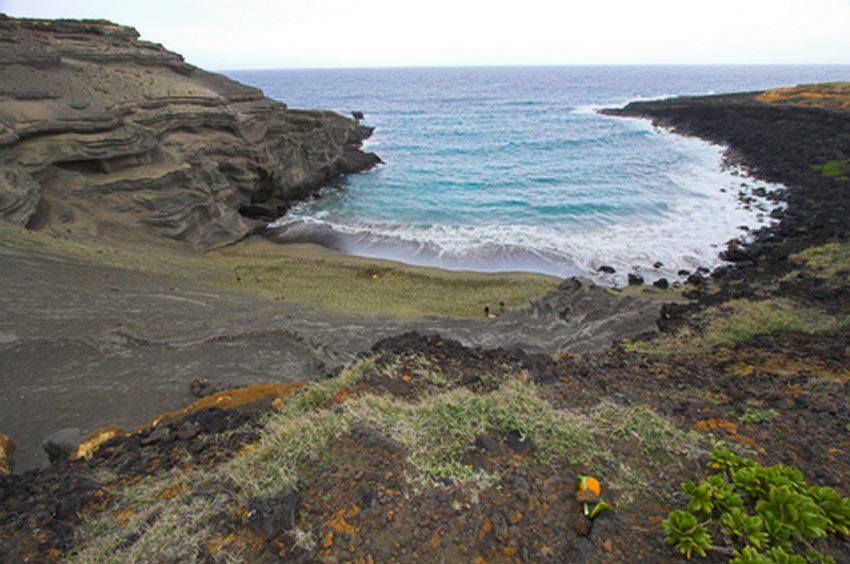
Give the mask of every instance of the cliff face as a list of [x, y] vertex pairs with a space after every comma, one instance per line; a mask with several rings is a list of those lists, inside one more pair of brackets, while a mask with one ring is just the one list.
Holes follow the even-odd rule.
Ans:
[[136, 30], [104, 21], [28, 20], [0, 17], [0, 219], [33, 229], [46, 229], [92, 237], [127, 227], [173, 238], [202, 249], [236, 240], [340, 174], [364, 171], [381, 160], [358, 149], [372, 129], [330, 111], [295, 111], [262, 95], [261, 91], [185, 63], [182, 58], [159, 45], [139, 40]]

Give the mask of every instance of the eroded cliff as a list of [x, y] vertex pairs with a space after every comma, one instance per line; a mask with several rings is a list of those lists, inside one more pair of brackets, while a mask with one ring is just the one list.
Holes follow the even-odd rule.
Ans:
[[327, 111], [298, 111], [265, 97], [260, 90], [196, 68], [158, 44], [141, 41], [135, 29], [103, 21], [31, 20], [0, 17], [0, 219], [33, 229], [45, 229], [72, 235], [96, 237], [129, 229], [138, 234], [164, 235], [203, 250], [239, 239], [340, 174], [363, 171], [380, 162], [377, 156], [360, 151], [360, 144], [372, 131], [355, 120]]

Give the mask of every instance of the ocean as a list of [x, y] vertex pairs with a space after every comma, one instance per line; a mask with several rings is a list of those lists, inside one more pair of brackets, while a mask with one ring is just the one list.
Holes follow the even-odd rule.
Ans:
[[[770, 191], [778, 188], [741, 176], [737, 169], [723, 167], [723, 148], [654, 128], [648, 121], [599, 116], [597, 108], [622, 106], [629, 101], [674, 96], [746, 91], [850, 78], [850, 66], [605, 66], [571, 67], [515, 67], [228, 71], [228, 75], [296, 108], [325, 108], [345, 114], [362, 110], [365, 124], [376, 128], [365, 149], [376, 152], [386, 163], [369, 172], [340, 179], [322, 192], [322, 198], [299, 204], [272, 225], [283, 241], [316, 242], [352, 255], [391, 259], [411, 264], [487, 272], [522, 271], [565, 276], [581, 275], [607, 285], [624, 285], [629, 272], [641, 274], [648, 282], [661, 277], [678, 280], [677, 271], [717, 267], [726, 241], [770, 222], [771, 201], [744, 206], [737, 195], [760, 187]], [[615, 268], [615, 275], [597, 272], [602, 264]]]

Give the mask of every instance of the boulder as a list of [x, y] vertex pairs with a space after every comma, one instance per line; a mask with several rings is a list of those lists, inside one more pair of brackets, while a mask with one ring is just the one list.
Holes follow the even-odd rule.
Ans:
[[661, 278], [653, 282], [653, 286], [662, 289], [666, 289], [669, 287], [669, 283], [667, 279], [665, 278]]
[[293, 529], [298, 523], [302, 499], [300, 493], [288, 486], [275, 496], [269, 497], [256, 497], [248, 500], [248, 520], [260, 529], [265, 539], [270, 540], [278, 537], [284, 533]]
[[51, 463], [54, 463], [63, 458], [69, 458], [76, 451], [77, 447], [85, 438], [79, 428], [64, 428], [53, 433], [44, 439], [42, 443], [42, 448], [47, 454]]
[[745, 262], [754, 262], [753, 258], [747, 250], [736, 241], [731, 241], [727, 246], [726, 250], [720, 253], [720, 258], [725, 261], [738, 263]]
[[632, 273], [628, 273], [628, 283], [630, 286], [635, 285], [644, 285], [644, 278], [640, 275]]
[[616, 269], [608, 265], [601, 265], [597, 270], [597, 272], [605, 273], [608, 274], [612, 274], [616, 273]]
[[687, 279], [688, 283], [698, 286], [705, 285], [706, 279], [699, 273], [694, 273], [689, 275]]

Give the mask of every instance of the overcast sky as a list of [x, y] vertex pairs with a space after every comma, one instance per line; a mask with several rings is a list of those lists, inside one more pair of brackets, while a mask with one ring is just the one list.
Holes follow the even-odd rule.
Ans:
[[184, 55], [189, 62], [209, 69], [288, 68], [503, 64], [803, 64], [850, 63], [850, 0], [429, 0], [423, 3], [400, 0], [282, 0], [278, 2], [255, 0], [211, 0], [192, 2], [177, 0], [0, 0], [0, 11], [12, 16], [45, 17], [104, 18], [137, 28], [143, 37]]

